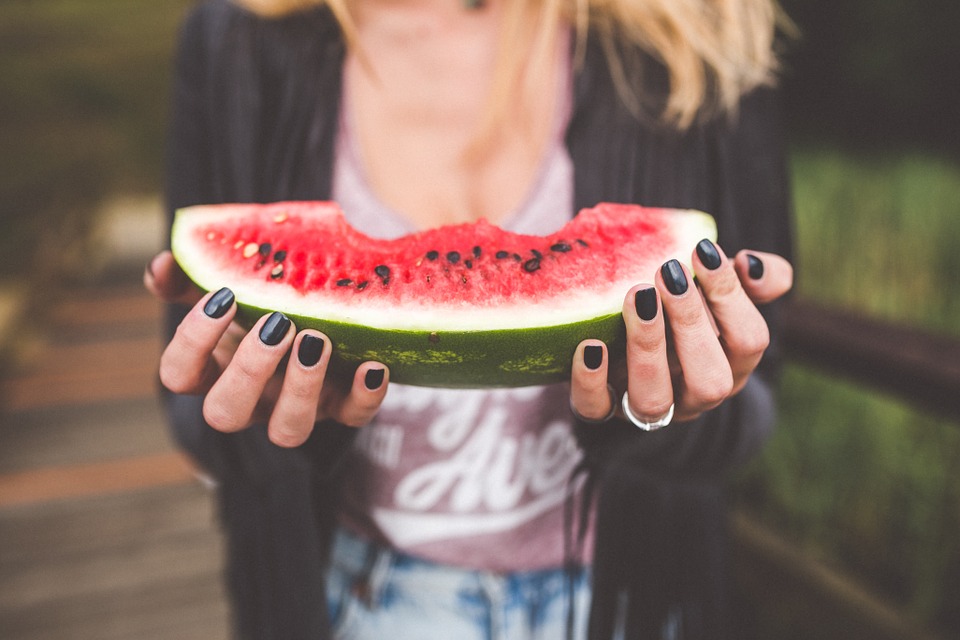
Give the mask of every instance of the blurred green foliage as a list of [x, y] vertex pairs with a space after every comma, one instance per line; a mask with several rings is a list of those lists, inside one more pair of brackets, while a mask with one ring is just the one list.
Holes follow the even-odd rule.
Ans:
[[172, 48], [176, 29], [189, 0], [42, 0], [3, 0], [0, 9], [0, 159], [0, 274], [22, 274], [41, 267], [34, 260], [56, 258], [47, 252], [83, 236], [90, 220], [90, 209], [103, 197], [115, 191], [149, 193], [159, 190]]
[[792, 162], [797, 248], [797, 294], [889, 320], [960, 337], [960, 293], [957, 276], [960, 267], [960, 163], [927, 153], [874, 154], [842, 152], [831, 146], [794, 149]]

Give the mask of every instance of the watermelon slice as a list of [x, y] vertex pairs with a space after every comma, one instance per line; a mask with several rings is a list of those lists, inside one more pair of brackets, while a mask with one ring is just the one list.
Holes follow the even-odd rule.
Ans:
[[425, 386], [458, 387], [524, 386], [567, 380], [576, 344], [589, 337], [605, 341], [613, 351], [623, 340], [622, 303], [628, 288], [640, 282], [652, 282], [659, 265], [673, 257], [687, 263], [697, 241], [717, 236], [713, 218], [704, 212], [605, 203], [583, 211], [558, 231], [546, 237], [512, 234], [484, 221], [441, 227], [390, 240], [372, 238], [350, 227], [336, 204], [329, 202], [284, 202], [268, 204], [201, 205], [178, 210], [172, 232], [172, 250], [179, 264], [196, 284], [207, 291], [229, 286], [237, 297], [240, 319], [251, 323], [266, 311], [281, 310], [300, 328], [313, 327], [327, 334], [334, 343], [334, 363], [354, 366], [367, 359], [387, 364], [393, 382]]

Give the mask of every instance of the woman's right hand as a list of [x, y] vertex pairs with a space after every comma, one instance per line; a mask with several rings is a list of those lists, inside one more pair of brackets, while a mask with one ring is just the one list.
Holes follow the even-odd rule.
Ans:
[[[384, 364], [365, 362], [359, 366], [351, 379], [343, 380], [326, 374], [333, 345], [324, 334], [309, 328], [298, 332], [290, 320], [278, 311], [261, 317], [249, 332], [233, 321], [237, 308], [233, 293], [228, 288], [205, 294], [190, 283], [169, 252], [165, 250], [151, 261], [144, 275], [145, 286], [161, 301], [193, 305], [161, 355], [159, 373], [162, 384], [172, 392], [186, 394], [204, 394], [203, 415], [208, 424], [219, 431], [234, 432], [246, 428], [254, 422], [267, 421], [270, 440], [279, 446], [290, 447], [303, 444], [318, 421], [328, 418], [350, 426], [363, 426], [373, 419], [386, 393], [389, 373]], [[288, 353], [293, 356], [282, 366]]]

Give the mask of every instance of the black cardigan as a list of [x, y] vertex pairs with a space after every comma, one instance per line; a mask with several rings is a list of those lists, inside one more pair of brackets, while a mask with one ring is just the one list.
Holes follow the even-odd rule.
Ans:
[[[168, 159], [167, 200], [169, 211], [192, 204], [329, 198], [345, 44], [330, 12], [322, 8], [277, 20], [261, 19], [223, 0], [212, 0], [199, 5], [184, 23], [178, 47]], [[790, 255], [789, 193], [778, 105], [773, 91], [757, 90], [743, 100], [737, 117], [708, 120], [683, 133], [629, 113], [620, 101], [598, 42], [590, 39], [582, 68], [576, 70], [573, 113], [565, 139], [574, 164], [576, 209], [605, 200], [701, 209], [712, 213], [718, 222], [720, 243], [728, 254], [745, 247]], [[335, 425], [320, 425], [306, 445], [289, 451], [270, 445], [262, 427], [226, 436], [203, 425], [199, 398], [163, 393], [176, 440], [219, 480], [220, 513], [228, 543], [228, 575], [238, 635], [262, 640], [324, 637], [325, 618], [322, 574], [337, 456], [354, 434]], [[644, 435], [611, 425], [580, 431], [595, 476], [608, 476], [615, 456], [622, 468], [717, 485], [722, 473], [759, 450], [774, 422], [773, 384], [777, 357], [777, 330], [774, 306], [765, 308], [774, 342], [759, 370], [739, 395], [696, 421]], [[648, 64], [647, 95], [661, 95], [656, 65]], [[171, 309], [170, 330], [184, 310]]]

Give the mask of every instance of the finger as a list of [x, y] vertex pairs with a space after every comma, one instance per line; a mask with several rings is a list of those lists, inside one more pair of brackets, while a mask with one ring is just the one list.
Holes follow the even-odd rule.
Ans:
[[591, 421], [600, 421], [611, 415], [614, 409], [608, 386], [608, 357], [606, 345], [601, 341], [592, 339], [581, 342], [578, 346], [574, 355], [572, 367], [570, 405], [576, 415]]
[[235, 296], [230, 289], [224, 288], [203, 296], [182, 321], [160, 358], [159, 374], [162, 385], [175, 393], [198, 394], [208, 390], [220, 372], [220, 368], [212, 354], [228, 329], [236, 312]]
[[275, 312], [261, 318], [241, 342], [231, 360], [207, 394], [203, 408], [204, 417], [209, 425], [218, 430], [228, 432], [240, 430], [248, 425], [267, 384], [276, 371], [281, 361], [289, 349], [294, 333], [292, 322], [281, 313]]
[[735, 266], [743, 287], [749, 297], [757, 304], [763, 304], [773, 301], [787, 293], [792, 288], [793, 280], [793, 267], [787, 260], [775, 254], [756, 251], [743, 250], [738, 253], [735, 259]]
[[720, 341], [728, 360], [733, 376], [733, 392], [739, 390], [759, 362], [769, 344], [769, 332], [765, 319], [744, 290], [733, 263], [725, 255], [722, 250], [706, 238], [698, 244], [693, 259], [700, 288], [719, 334]]
[[732, 372], [725, 353], [717, 337], [696, 287], [690, 286], [691, 278], [686, 268], [678, 260], [670, 260], [662, 266], [657, 275], [657, 286], [662, 296], [664, 310], [669, 322], [675, 351], [681, 368], [676, 415], [681, 419], [689, 419], [717, 405], [730, 394], [733, 386]]
[[311, 330], [305, 330], [295, 338], [292, 351], [297, 356], [291, 359], [287, 366], [281, 390], [268, 423], [268, 437], [273, 443], [283, 447], [299, 446], [308, 438], [317, 419], [317, 411], [331, 350], [329, 340], [321, 333]]
[[359, 427], [367, 424], [372, 420], [379, 408], [386, 394], [389, 381], [389, 370], [382, 364], [374, 362], [366, 362], [360, 365], [354, 374], [350, 389], [346, 396], [340, 396], [333, 404], [332, 408], [328, 409], [328, 416], [341, 423], [350, 426]]
[[193, 304], [203, 296], [203, 291], [194, 285], [176, 262], [170, 251], [163, 251], [152, 259], [146, 266], [143, 277], [144, 285], [152, 294], [163, 302]]
[[665, 416], [675, 399], [668, 360], [665, 321], [660, 297], [655, 286], [644, 284], [632, 288], [625, 298], [622, 313], [626, 327], [627, 344], [626, 349], [627, 372], [628, 376], [627, 387], [630, 409], [633, 414], [642, 420], [653, 422]]

